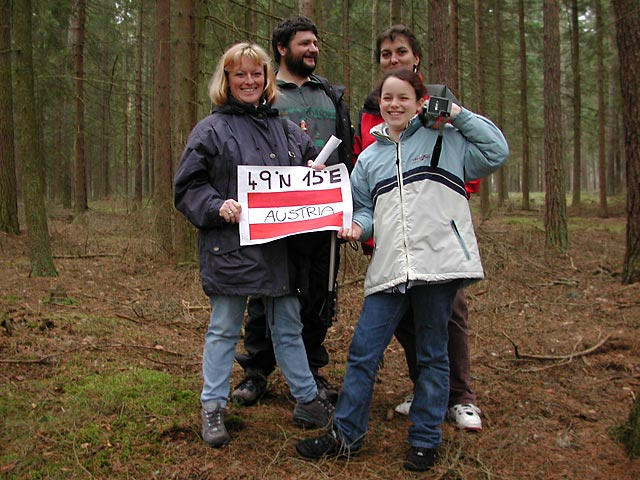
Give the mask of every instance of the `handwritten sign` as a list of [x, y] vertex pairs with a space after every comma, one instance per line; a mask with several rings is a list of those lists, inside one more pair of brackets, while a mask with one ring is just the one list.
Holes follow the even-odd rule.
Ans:
[[327, 230], [337, 230], [342, 227], [350, 227], [352, 219], [352, 199], [348, 172], [344, 164], [338, 164], [319, 171], [307, 167], [265, 166], [238, 166], [238, 200], [242, 207], [240, 219], [240, 245], [247, 245], [264, 243], [298, 233]]

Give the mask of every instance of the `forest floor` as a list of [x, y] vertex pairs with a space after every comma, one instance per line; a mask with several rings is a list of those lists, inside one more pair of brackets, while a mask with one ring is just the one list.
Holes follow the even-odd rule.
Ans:
[[[392, 412], [411, 387], [402, 350], [395, 341], [389, 347], [375, 387], [370, 426], [363, 450], [355, 458], [309, 462], [295, 455], [295, 441], [314, 432], [300, 430], [291, 421], [293, 404], [280, 371], [270, 376], [270, 393], [253, 407], [231, 406], [228, 424], [234, 440], [226, 448], [210, 449], [201, 442], [199, 403], [201, 352], [208, 316], [208, 302], [201, 290], [197, 265], [173, 265], [156, 252], [149, 210], [133, 212], [103, 204], [93, 204], [89, 213], [74, 221], [71, 212], [53, 208], [49, 216], [58, 278], [30, 278], [26, 235], [0, 237], [0, 478], [149, 479], [384, 479], [407, 478], [452, 479], [602, 479], [637, 480], [640, 476], [640, 460], [629, 460], [616, 435], [628, 415], [634, 396], [640, 394], [640, 284], [626, 286], [619, 283], [625, 238], [624, 208], [613, 205], [610, 219], [597, 218], [593, 204], [569, 218], [570, 249], [565, 255], [545, 251], [541, 211], [523, 212], [511, 207], [494, 211], [489, 220], [475, 223], [488, 279], [468, 288], [473, 385], [483, 412], [484, 429], [477, 433], [460, 432], [447, 422], [443, 426], [444, 442], [438, 466], [426, 474], [412, 474], [402, 470], [409, 420]], [[362, 280], [367, 263], [361, 254], [343, 246], [339, 298], [339, 313], [326, 342], [332, 360], [323, 373], [338, 386], [344, 374], [347, 350], [362, 302]], [[242, 371], [234, 364], [232, 382], [240, 380]]]

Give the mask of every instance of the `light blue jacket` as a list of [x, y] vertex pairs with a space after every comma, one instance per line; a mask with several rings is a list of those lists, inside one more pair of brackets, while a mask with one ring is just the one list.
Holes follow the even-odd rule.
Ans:
[[436, 166], [431, 158], [440, 131], [422, 127], [417, 116], [413, 118], [397, 143], [389, 137], [386, 122], [371, 129], [376, 141], [361, 153], [351, 176], [354, 211], [353, 221], [363, 228], [362, 242], [373, 235], [376, 245], [365, 279], [365, 296], [414, 281], [435, 282], [463, 279], [466, 283], [484, 276], [464, 185], [465, 181], [485, 177], [500, 167], [508, 156], [508, 145], [501, 131], [489, 120], [463, 108], [451, 124], [446, 125], [442, 134], [441, 152]]

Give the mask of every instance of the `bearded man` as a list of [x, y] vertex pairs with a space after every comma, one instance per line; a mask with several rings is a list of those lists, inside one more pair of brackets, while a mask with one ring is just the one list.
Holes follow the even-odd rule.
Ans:
[[[319, 53], [318, 33], [316, 26], [308, 17], [296, 16], [284, 20], [273, 30], [272, 41], [274, 60], [278, 64], [277, 83], [281, 93], [274, 105], [281, 116], [289, 119], [300, 126], [313, 140], [319, 151], [333, 134], [343, 142], [331, 155], [325, 164], [345, 163], [350, 173], [353, 167], [352, 152], [352, 131], [348, 106], [344, 98], [344, 87], [331, 85], [327, 79], [313, 74], [317, 64]], [[295, 281], [301, 306], [302, 335], [310, 368], [315, 378], [319, 393], [335, 404], [338, 393], [318, 371], [329, 363], [329, 355], [323, 344], [335, 310], [328, 284], [335, 285], [339, 261], [339, 249], [335, 249], [335, 268], [330, 273], [331, 238], [334, 233], [323, 231], [289, 237], [289, 243], [297, 260]], [[243, 405], [251, 405], [258, 401], [267, 391], [267, 377], [275, 368], [276, 362], [266, 323], [263, 300], [259, 298], [252, 298], [248, 305], [248, 320], [245, 327], [244, 344], [246, 354], [237, 354], [236, 359], [245, 371], [245, 376], [232, 393], [232, 399]]]

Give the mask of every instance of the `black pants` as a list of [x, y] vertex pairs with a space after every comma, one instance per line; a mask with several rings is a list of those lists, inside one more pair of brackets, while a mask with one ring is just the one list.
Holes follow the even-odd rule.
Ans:
[[[333, 305], [327, 305], [328, 293], [330, 246], [332, 232], [316, 232], [293, 237], [290, 241], [290, 255], [294, 264], [295, 274], [294, 282], [301, 305], [302, 336], [310, 368], [315, 377], [318, 373], [318, 369], [327, 365], [329, 361], [329, 355], [323, 344], [333, 316]], [[257, 369], [267, 376], [275, 369], [276, 361], [266, 321], [263, 298], [251, 297], [248, 303], [248, 319], [245, 326], [244, 345], [247, 355], [236, 356], [245, 370]], [[336, 263], [333, 278], [335, 283], [339, 264], [339, 251], [336, 246]], [[330, 308], [330, 313], [326, 313], [326, 308]]]

